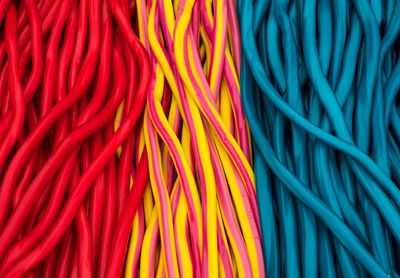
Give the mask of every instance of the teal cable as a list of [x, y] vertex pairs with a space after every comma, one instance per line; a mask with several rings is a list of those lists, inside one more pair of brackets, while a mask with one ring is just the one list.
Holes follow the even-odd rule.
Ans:
[[400, 62], [399, 55], [400, 5], [398, 1], [339, 0], [305, 0], [297, 1], [281, 0], [261, 1], [239, 0], [237, 4], [242, 36], [242, 49], [241, 88], [243, 105], [255, 145], [254, 152], [256, 181], [264, 248], [266, 273], [274, 277], [316, 277], [320, 275], [327, 277], [367, 277], [367, 273], [374, 277], [398, 277], [398, 255], [400, 239], [400, 192], [398, 186], [400, 178], [400, 119], [397, 95], [400, 85]]

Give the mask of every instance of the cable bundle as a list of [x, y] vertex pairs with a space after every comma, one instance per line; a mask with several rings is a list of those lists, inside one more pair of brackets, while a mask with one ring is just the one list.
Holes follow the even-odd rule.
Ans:
[[267, 277], [393, 277], [397, 277], [400, 270], [400, 189], [399, 162], [400, 154], [399, 103], [397, 97], [400, 85], [399, 33], [400, 27], [400, 1], [335, 0], [259, 1], [239, 0], [238, 5], [243, 47], [241, 79], [243, 105], [255, 143], [255, 172]]
[[[147, 54], [131, 28], [131, 18], [135, 11], [128, 1], [72, 0], [26, 0], [16, 2], [5, 0], [0, 2], [1, 39], [0, 44], [0, 102], [1, 106], [0, 131], [0, 277], [117, 277], [122, 268], [132, 220], [148, 180], [148, 163], [146, 153], [134, 148], [138, 143], [136, 137], [138, 120], [143, 111], [151, 75], [150, 63]], [[118, 129], [114, 132], [114, 116], [120, 104], [124, 99], [123, 111]], [[122, 143], [121, 159], [116, 160], [115, 152]], [[129, 194], [129, 183], [132, 176], [134, 187]]]
[[238, 72], [240, 68], [240, 41], [238, 24], [235, 12], [236, 4], [231, 0], [198, 1], [188, 0], [177, 1], [161, 0], [157, 1], [138, 1], [137, 6], [141, 13], [139, 19], [139, 33], [151, 59], [152, 73], [143, 125], [144, 142], [149, 158], [150, 185], [144, 193], [143, 208], [139, 208], [133, 224], [125, 271], [126, 277], [161, 277], [265, 277], [253, 170], [251, 166], [251, 150], [249, 134], [240, 99]]

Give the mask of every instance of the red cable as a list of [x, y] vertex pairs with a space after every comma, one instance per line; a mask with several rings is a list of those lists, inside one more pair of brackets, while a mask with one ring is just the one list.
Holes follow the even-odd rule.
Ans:
[[[104, 224], [105, 218], [103, 221], [103, 212], [105, 204], [106, 176], [106, 170], [102, 170], [92, 188], [90, 196], [91, 200], [90, 204], [89, 217], [90, 225], [92, 229], [93, 251], [93, 266], [95, 270], [98, 270], [97, 264], [101, 232], [101, 228], [105, 228]], [[98, 80], [103, 80], [103, 83], [97, 83], [106, 93], [109, 89], [109, 87], [111, 72], [111, 65], [113, 31], [112, 18], [106, 1], [103, 1], [102, 6], [102, 33], [103, 31], [102, 40], [102, 44], [100, 52], [99, 64], [104, 65], [104, 66], [98, 69]], [[101, 131], [95, 134], [93, 138], [91, 151], [93, 157], [97, 156], [100, 152], [103, 146], [103, 132]], [[95, 91], [101, 89], [96, 87]], [[104, 94], [104, 100], [106, 94]]]
[[[119, 216], [126, 201], [129, 190], [134, 149], [134, 136], [135, 132], [132, 130], [123, 145], [121, 154], [118, 166], [118, 175], [117, 182], [118, 186], [117, 193], [118, 198], [117, 201], [117, 216]], [[126, 44], [124, 48], [125, 60], [127, 65], [128, 73], [128, 86], [127, 95], [125, 99], [123, 112], [122, 117], [122, 121], [131, 110], [134, 105], [135, 95], [136, 90], [137, 86], [137, 67], [136, 62], [132, 55], [131, 51]], [[118, 34], [118, 39], [123, 39], [121, 34]]]
[[128, 196], [127, 200], [116, 225], [111, 246], [109, 258], [113, 258], [108, 261], [107, 267], [106, 277], [119, 277], [123, 266], [125, 252], [129, 237], [129, 235], [134, 217], [141, 200], [149, 178], [147, 152], [144, 148], [134, 180], [134, 185]]
[[[85, 92], [89, 85], [94, 73], [96, 67], [100, 41], [100, 22], [99, 13], [95, 9], [95, 4], [90, 9], [93, 18], [90, 26], [89, 39], [89, 43], [87, 53], [77, 81], [71, 91], [62, 102], [55, 105], [38, 124], [35, 128], [29, 135], [24, 143], [18, 150], [11, 161], [4, 176], [2, 184], [0, 188], [0, 229], [3, 225], [5, 220], [5, 214], [9, 208], [11, 193], [13, 190], [16, 182], [26, 162], [36, 147], [43, 139], [47, 132], [57, 119], [73, 105]], [[0, 250], [0, 258], [4, 255]]]
[[[7, 132], [4, 136], [0, 144], [0, 173], [1, 173], [9, 154], [15, 143], [24, 123], [25, 111], [25, 104], [23, 96], [23, 90], [18, 75], [18, 64], [17, 41], [17, 32], [16, 28], [17, 22], [17, 12], [14, 4], [10, 4], [7, 14], [5, 30], [7, 34], [5, 42], [6, 42], [7, 53], [9, 62], [8, 75], [8, 82], [12, 97], [13, 109], [14, 110], [12, 122]], [[2, 213], [6, 214], [8, 213], [8, 209]]]
[[[109, 256], [109, 252], [115, 224], [116, 214], [116, 160], [115, 155], [112, 155], [107, 165], [106, 170], [106, 194], [104, 211], [103, 226], [103, 230], [101, 234], [101, 238], [99, 250], [98, 266], [97, 268], [98, 270], [97, 277], [103, 278], [105, 275], [107, 264]], [[114, 131], [114, 126], [112, 121], [105, 127], [105, 141], [107, 142], [113, 137]]]
[[[144, 108], [151, 72], [147, 53], [136, 37], [131, 26], [131, 16], [136, 11], [129, 1], [111, 0], [26, 0], [16, 3], [0, 0], [0, 34], [5, 40], [0, 42], [0, 132], [0, 218], [0, 277], [101, 277], [118, 276], [122, 268], [131, 225], [148, 180], [147, 155], [144, 151], [136, 168], [133, 161], [138, 159], [136, 139], [137, 122]], [[113, 126], [115, 113], [123, 98], [125, 102], [119, 129], [114, 133]], [[120, 145], [123, 149], [120, 158], [116, 159], [115, 152]], [[134, 177], [132, 190], [128, 192], [132, 173]], [[6, 14], [4, 27], [1, 21]]]
[[72, 259], [74, 250], [75, 242], [75, 238], [73, 229], [70, 227], [69, 229], [62, 240], [60, 244], [59, 250], [59, 254], [60, 254], [57, 259], [56, 265], [55, 278], [57, 278], [68, 277], [70, 272]]
[[[132, 111], [110, 141], [105, 146], [98, 157], [93, 161], [87, 171], [81, 176], [76, 189], [71, 195], [52, 228], [47, 235], [36, 247], [4, 273], [0, 273], [1, 277], [20, 277], [30, 269], [36, 265], [46, 257], [66, 232], [68, 226], [72, 221], [92, 183], [114, 153], [118, 147], [126, 138], [135, 125], [141, 113], [142, 106], [140, 109]], [[137, 95], [144, 98], [150, 79], [150, 71], [149, 62], [143, 48], [135, 49], [143, 52], [138, 56], [142, 58], [143, 66], [140, 76], [139, 90]], [[137, 103], [144, 102], [144, 100], [138, 99]]]
[[46, 259], [43, 264], [41, 275], [41, 277], [46, 278], [53, 278], [54, 276], [55, 269], [55, 265], [57, 258], [58, 252], [58, 248], [54, 248], [50, 254]]
[[[126, 88], [126, 77], [121, 70], [123, 63], [122, 56], [117, 57], [119, 51], [114, 51], [115, 61], [113, 64], [114, 72], [114, 79], [118, 85], [114, 87], [112, 95], [104, 109], [98, 113], [95, 117], [91, 118], [87, 124], [83, 125], [69, 133], [65, 140], [59, 144], [43, 167], [40, 173], [39, 172], [26, 192], [23, 199], [10, 218], [9, 221], [0, 235], [0, 240], [4, 239], [9, 242], [14, 238], [14, 233], [18, 230], [29, 215], [28, 211], [33, 206], [40, 195], [41, 191], [48, 181], [52, 178], [73, 148], [75, 149], [70, 156], [69, 160], [65, 163], [55, 184], [57, 189], [50, 200], [50, 204], [46, 211], [46, 216], [36, 228], [35, 233], [24, 239], [26, 246], [23, 250], [21, 246], [15, 246], [15, 252], [9, 251], [6, 259], [3, 260], [0, 269], [3, 270], [13, 262], [16, 258], [16, 254], [22, 255], [21, 250], [28, 251], [44, 234], [48, 229], [57, 213], [59, 209], [59, 199], [65, 194], [65, 182], [70, 175], [72, 168], [79, 149], [75, 146], [91, 134], [103, 126], [111, 117], [113, 113], [122, 99]], [[0, 251], [6, 250], [10, 244], [5, 244], [0, 247]], [[13, 260], [9, 259], [13, 255]]]

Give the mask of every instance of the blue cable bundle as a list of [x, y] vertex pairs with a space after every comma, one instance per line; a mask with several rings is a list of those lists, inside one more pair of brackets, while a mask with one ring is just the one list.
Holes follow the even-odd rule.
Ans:
[[261, 223], [267, 277], [399, 277], [400, 262], [400, 104], [397, 96], [400, 86], [399, 32], [400, 28], [400, 0], [238, 0], [237, 4], [242, 36], [241, 88], [243, 105], [253, 137], [256, 181]]

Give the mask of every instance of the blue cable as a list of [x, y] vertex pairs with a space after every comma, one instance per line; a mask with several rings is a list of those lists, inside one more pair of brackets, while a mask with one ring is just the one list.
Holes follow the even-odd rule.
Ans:
[[400, 250], [400, 115], [398, 93], [400, 85], [399, 33], [400, 29], [400, 1], [336, 0], [255, 0], [238, 0], [237, 5], [242, 37], [242, 57], [241, 80], [242, 101], [254, 142], [254, 163], [267, 277], [398, 277]]

